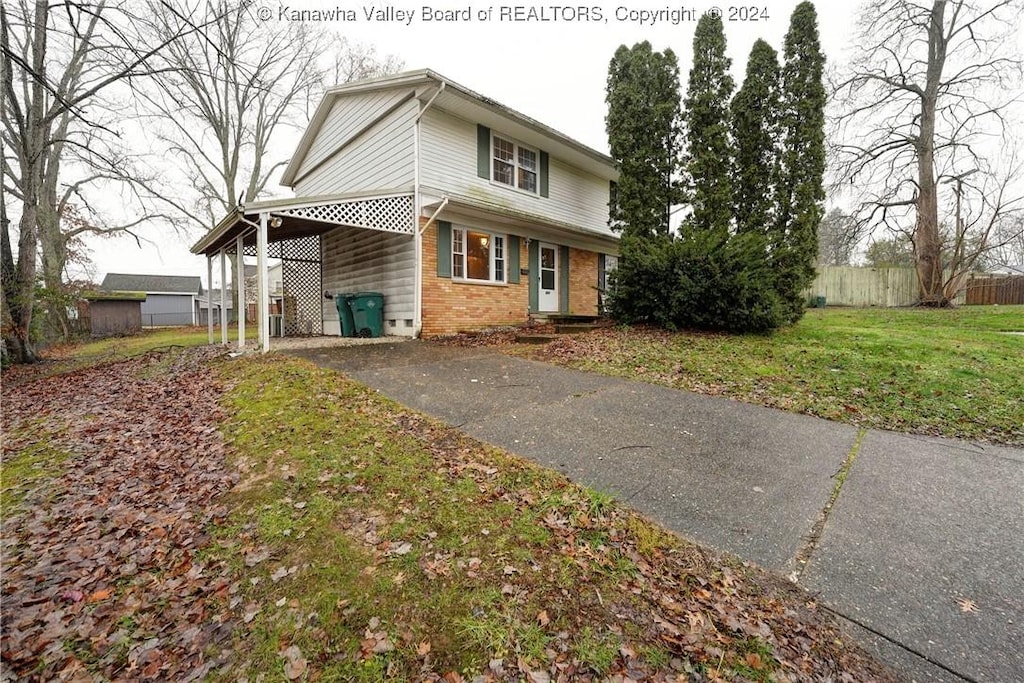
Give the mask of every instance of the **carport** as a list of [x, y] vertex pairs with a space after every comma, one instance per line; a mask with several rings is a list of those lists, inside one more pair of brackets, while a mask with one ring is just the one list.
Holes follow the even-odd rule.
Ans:
[[[246, 296], [243, 256], [255, 256], [257, 260], [256, 286], [258, 345], [262, 352], [270, 351], [270, 322], [269, 259], [274, 258], [282, 260], [283, 289], [290, 295], [282, 298], [281, 323], [283, 336], [323, 334], [323, 235], [337, 228], [345, 227], [418, 236], [414, 226], [414, 206], [412, 193], [369, 196], [364, 194], [284, 199], [241, 204], [191, 248], [192, 253], [206, 256], [208, 284], [212, 283], [214, 262], [218, 257], [221, 280], [221, 307], [227, 307], [228, 256], [234, 255], [239, 288], [238, 299], [244, 307]], [[245, 348], [246, 315], [238, 315], [237, 341], [239, 349]], [[211, 315], [208, 320], [209, 343], [214, 344], [213, 320]], [[227, 326], [221, 325], [221, 344], [229, 343]]]

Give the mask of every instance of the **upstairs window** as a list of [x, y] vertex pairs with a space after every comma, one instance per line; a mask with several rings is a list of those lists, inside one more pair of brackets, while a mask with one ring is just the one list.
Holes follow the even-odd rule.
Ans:
[[538, 191], [539, 166], [538, 161], [539, 155], [538, 151], [521, 145], [495, 134], [492, 138], [492, 180], [536, 195]]
[[452, 277], [461, 279], [485, 282], [504, 283], [506, 279], [506, 253], [504, 236], [457, 227], [452, 227]]

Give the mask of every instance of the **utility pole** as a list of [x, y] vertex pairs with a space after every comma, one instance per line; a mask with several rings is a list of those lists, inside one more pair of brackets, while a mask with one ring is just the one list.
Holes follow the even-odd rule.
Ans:
[[947, 176], [943, 182], [955, 182], [956, 184], [954, 192], [956, 196], [956, 239], [960, 241], [962, 233], [962, 219], [961, 208], [963, 179], [978, 171], [977, 167], [969, 170], [954, 176]]

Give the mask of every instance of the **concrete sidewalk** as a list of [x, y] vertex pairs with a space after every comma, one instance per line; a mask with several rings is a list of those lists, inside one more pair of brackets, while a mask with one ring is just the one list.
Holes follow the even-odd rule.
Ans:
[[[445, 347], [417, 341], [370, 346], [294, 351], [296, 355], [347, 374], [403, 404], [439, 418], [476, 437], [559, 470], [579, 482], [612, 494], [685, 536], [788, 575], [798, 574], [802, 585], [821, 596], [867, 647], [911, 681], [1024, 681], [1024, 531], [1024, 451], [870, 430], [858, 445], [858, 429], [816, 418], [513, 358], [486, 349]], [[837, 487], [835, 476], [850, 459], [853, 464], [819, 537], [811, 534]], [[796, 559], [801, 552], [811, 558], [805, 566]]]

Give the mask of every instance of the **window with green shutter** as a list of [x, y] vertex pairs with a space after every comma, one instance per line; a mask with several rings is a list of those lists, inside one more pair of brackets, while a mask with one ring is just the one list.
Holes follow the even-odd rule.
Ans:
[[549, 197], [549, 155], [545, 152], [520, 143], [507, 136], [494, 132], [486, 126], [477, 125], [477, 175], [496, 183], [544, 197]]

